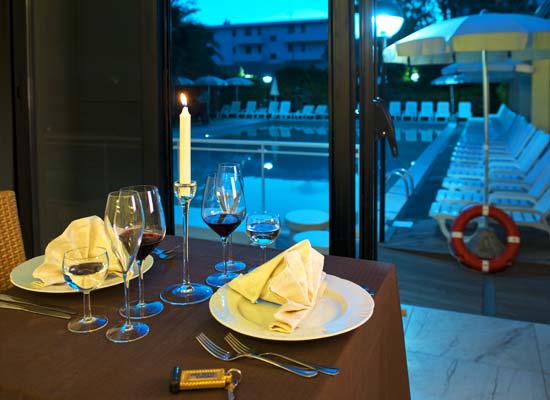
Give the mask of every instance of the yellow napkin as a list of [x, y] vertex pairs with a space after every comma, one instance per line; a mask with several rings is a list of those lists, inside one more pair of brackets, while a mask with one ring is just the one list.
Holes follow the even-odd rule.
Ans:
[[253, 303], [260, 299], [281, 305], [274, 315], [274, 321], [270, 324], [269, 330], [291, 333], [315, 306], [317, 299], [321, 297], [326, 285], [322, 282], [325, 275], [323, 271], [324, 256], [312, 248], [309, 240], [304, 240], [288, 249], [246, 275], [241, 275], [230, 282], [229, 287], [239, 293], [248, 300]]
[[105, 231], [103, 220], [96, 216], [91, 216], [72, 221], [61, 235], [50, 242], [47, 246], [45, 252], [45, 261], [33, 271], [33, 277], [42, 281], [46, 286], [65, 282], [63, 277], [62, 268], [62, 263], [65, 252], [69, 250], [84, 247], [103, 247], [107, 250], [109, 259], [109, 271], [118, 273], [122, 272], [121, 266], [111, 248], [111, 243]]

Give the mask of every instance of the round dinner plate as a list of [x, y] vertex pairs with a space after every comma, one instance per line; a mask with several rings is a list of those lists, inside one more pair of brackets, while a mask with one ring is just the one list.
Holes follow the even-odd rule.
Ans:
[[334, 336], [353, 330], [363, 324], [372, 316], [374, 308], [374, 300], [365, 290], [353, 282], [331, 275], [327, 274], [325, 278], [327, 286], [323, 295], [310, 313], [292, 333], [285, 333], [272, 331], [268, 328], [279, 305], [262, 301], [251, 303], [237, 292], [233, 290], [226, 284], [215, 292], [209, 302], [210, 311], [214, 318], [223, 325], [239, 333], [262, 339], [284, 341], [298, 341], [318, 339]]
[[[61, 284], [51, 285], [43, 287], [39, 287], [32, 282], [41, 282], [40, 280], [33, 277], [32, 274], [37, 267], [43, 263], [45, 256], [43, 255], [28, 260], [14, 268], [10, 274], [10, 280], [13, 285], [25, 290], [44, 293], [75, 293], [79, 292], [65, 283]], [[109, 273], [103, 283], [95, 290], [110, 287], [122, 283], [123, 281], [122, 277], [113, 273]], [[153, 265], [153, 258], [149, 255], [143, 260], [142, 265], [143, 273], [147, 272]], [[130, 279], [136, 278], [139, 275], [135, 274]]]

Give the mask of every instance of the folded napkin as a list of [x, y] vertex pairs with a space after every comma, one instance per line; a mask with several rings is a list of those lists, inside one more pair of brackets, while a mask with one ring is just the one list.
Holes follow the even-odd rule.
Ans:
[[45, 261], [33, 271], [33, 277], [42, 281], [46, 286], [65, 282], [62, 271], [62, 263], [65, 252], [69, 250], [84, 247], [93, 247], [98, 246], [107, 249], [109, 260], [109, 271], [118, 273], [122, 272], [121, 266], [111, 248], [111, 243], [105, 231], [103, 220], [96, 216], [91, 216], [72, 221], [61, 235], [50, 242], [47, 246], [45, 252]]
[[325, 274], [323, 270], [324, 256], [312, 248], [309, 240], [303, 240], [254, 270], [244, 275], [240, 275], [229, 283], [229, 287], [239, 293], [248, 300], [253, 303], [260, 299], [281, 305], [274, 315], [274, 320], [269, 326], [270, 330], [287, 333], [291, 333], [315, 306], [317, 299], [321, 297], [326, 285], [323, 281]]

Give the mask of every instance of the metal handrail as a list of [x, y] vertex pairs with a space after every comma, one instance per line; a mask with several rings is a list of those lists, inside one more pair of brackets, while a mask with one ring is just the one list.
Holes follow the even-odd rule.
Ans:
[[409, 178], [410, 178], [412, 183], [412, 178], [409, 172], [402, 168], [397, 168], [390, 171], [386, 174], [386, 181], [394, 175], [397, 176], [403, 180], [405, 187], [406, 197], [409, 198], [411, 194], [408, 177]]

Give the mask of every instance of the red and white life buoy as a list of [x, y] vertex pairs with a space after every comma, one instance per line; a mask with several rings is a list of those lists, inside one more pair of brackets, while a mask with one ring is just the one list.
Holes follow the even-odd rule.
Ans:
[[[510, 265], [517, 254], [519, 250], [520, 238], [519, 230], [513, 220], [502, 210], [493, 206], [487, 206], [477, 205], [469, 208], [459, 215], [454, 221], [452, 226], [451, 241], [452, 246], [457, 256], [464, 265], [482, 272], [496, 272], [501, 270]], [[470, 220], [482, 216], [488, 216], [495, 219], [502, 224], [506, 231], [507, 235], [507, 244], [503, 252], [497, 257], [493, 259], [481, 259], [471, 252], [465, 245], [463, 231]]]

